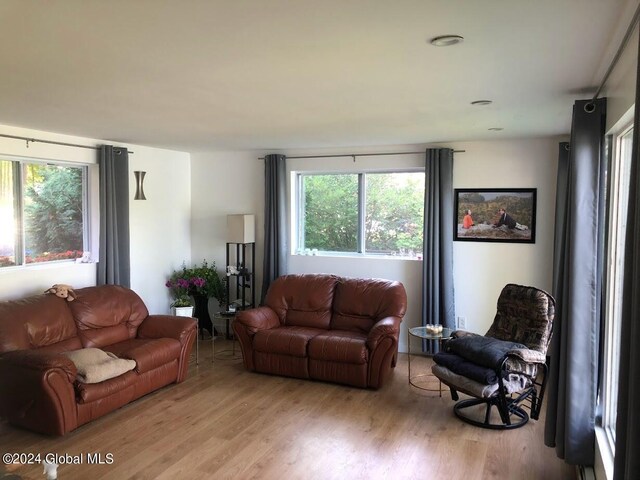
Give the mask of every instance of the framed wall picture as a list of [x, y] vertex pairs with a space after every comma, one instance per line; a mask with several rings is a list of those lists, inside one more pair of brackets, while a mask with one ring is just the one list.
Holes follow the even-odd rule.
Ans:
[[535, 243], [536, 205], [536, 196], [537, 190], [533, 188], [527, 189], [518, 188], [508, 189], [455, 189], [455, 209], [454, 240], [459, 241], [505, 242], [518, 243]]

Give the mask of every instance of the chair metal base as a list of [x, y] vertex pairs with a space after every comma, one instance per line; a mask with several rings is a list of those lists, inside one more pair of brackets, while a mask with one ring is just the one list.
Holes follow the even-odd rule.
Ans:
[[[465, 422], [478, 427], [496, 430], [500, 430], [515, 429], [523, 426], [528, 422], [529, 416], [524, 409], [514, 402], [508, 402], [506, 406], [506, 410], [500, 406], [499, 399], [493, 397], [488, 399], [468, 399], [457, 402], [454, 406], [454, 412], [457, 417]], [[467, 415], [463, 410], [467, 408], [483, 404], [487, 406], [483, 423]], [[495, 405], [500, 415], [501, 423], [491, 423], [491, 411]]]

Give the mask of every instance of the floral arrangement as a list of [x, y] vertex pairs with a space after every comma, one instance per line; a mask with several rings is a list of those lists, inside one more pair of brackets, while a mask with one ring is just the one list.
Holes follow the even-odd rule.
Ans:
[[224, 303], [226, 294], [225, 282], [226, 277], [221, 277], [216, 270], [215, 262], [208, 263], [205, 259], [200, 266], [194, 266], [188, 269], [184, 262], [180, 270], [174, 271], [165, 284], [170, 290], [175, 300], [171, 306], [176, 307], [194, 305], [189, 297], [198, 295], [216, 298], [221, 304]]

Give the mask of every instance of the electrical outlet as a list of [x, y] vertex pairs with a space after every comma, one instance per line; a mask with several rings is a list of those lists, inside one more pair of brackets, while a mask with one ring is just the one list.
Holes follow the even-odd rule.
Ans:
[[457, 319], [457, 327], [460, 329], [465, 329], [467, 328], [466, 323], [466, 317], [458, 316]]

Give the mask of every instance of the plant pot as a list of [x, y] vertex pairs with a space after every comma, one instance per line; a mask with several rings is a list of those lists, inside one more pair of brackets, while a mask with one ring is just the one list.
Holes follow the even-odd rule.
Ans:
[[194, 307], [192, 306], [188, 306], [186, 307], [172, 307], [172, 311], [174, 316], [189, 317], [193, 317], [193, 313]]
[[204, 330], [208, 330], [211, 336], [213, 336], [213, 326], [208, 307], [209, 299], [206, 295], [193, 295], [194, 300], [195, 304], [195, 309], [194, 316], [198, 319], [201, 332], [201, 336], [203, 337]]

